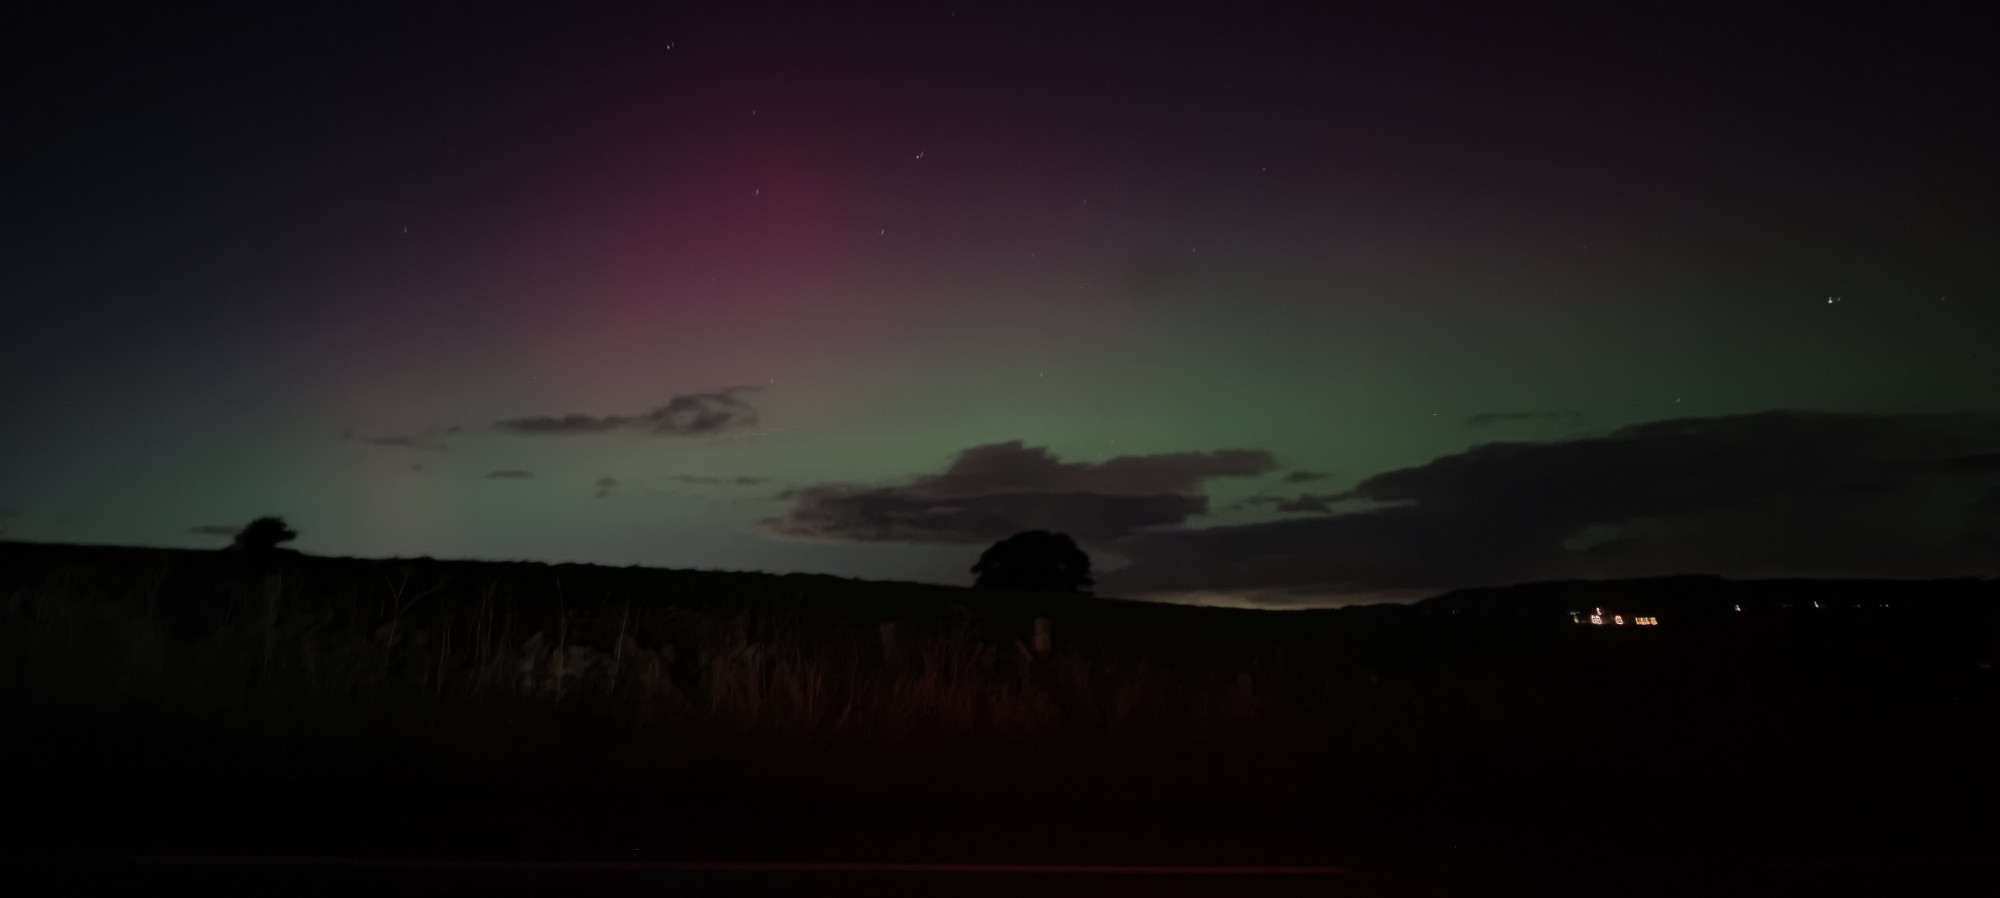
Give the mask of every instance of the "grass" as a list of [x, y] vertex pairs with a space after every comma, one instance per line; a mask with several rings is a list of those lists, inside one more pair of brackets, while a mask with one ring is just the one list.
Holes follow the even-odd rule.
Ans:
[[582, 596], [497, 574], [469, 581], [423, 565], [381, 564], [343, 582], [315, 576], [310, 566], [239, 572], [163, 594], [167, 568], [122, 577], [67, 567], [11, 591], [0, 619], [0, 685], [17, 700], [89, 713], [133, 715], [246, 733], [235, 745], [254, 755], [273, 732], [311, 733], [314, 741], [425, 766], [443, 777], [487, 783], [579, 774], [639, 787], [765, 793], [1021, 795], [1022, 790], [1147, 790], [1146, 778], [1168, 776], [1189, 792], [1239, 790], [1275, 764], [1351, 761], [1408, 769], [1426, 743], [1425, 722], [1407, 687], [1260, 658], [1245, 664], [1167, 665], [1106, 647], [1090, 653], [1057, 642], [1047, 655], [1031, 650], [1032, 619], [949, 607], [925, 620], [820, 614], [795, 598], [732, 609], [648, 596]]
[[[1294, 819], [1400, 820], [1453, 841], [1482, 826], [1502, 840], [1636, 845], [1700, 837], [1722, 848], [1842, 827], [1885, 845], [1877, 820], [1929, 837], [1992, 794], [2000, 689], [1990, 663], [2000, 620], [1985, 584], [1956, 604], [1918, 602], [1888, 618], [1850, 613], [1611, 633], [1556, 623], [1464, 621], [1404, 607], [1285, 613], [1143, 605], [805, 577], [487, 563], [285, 558], [262, 563], [218, 553], [0, 545], [0, 710], [13, 731], [14, 770], [85, 840], [142, 805], [164, 809], [133, 843], [151, 845], [191, 806], [255, 822], [312, 793], [343, 834], [392, 826], [423, 805], [485, 807], [518, 820], [533, 794], [755, 803], [941, 801], [965, 808], [1147, 808], [1164, 816], [1203, 806], [1242, 809], [1196, 816], [1212, 822], [1275, 813]], [[1, 818], [35, 839], [47, 822], [30, 813]], [[1052, 651], [1033, 651], [1036, 619], [1053, 622]], [[581, 824], [521, 829], [535, 843]], [[427, 824], [413, 838], [471, 823]]]

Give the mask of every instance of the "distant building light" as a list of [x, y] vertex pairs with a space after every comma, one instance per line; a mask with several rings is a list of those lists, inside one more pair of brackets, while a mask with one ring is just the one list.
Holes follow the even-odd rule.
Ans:
[[1570, 613], [1573, 623], [1581, 623], [1580, 613], [1572, 610]]
[[1623, 625], [1625, 622], [1623, 615], [1614, 615], [1613, 619], [1614, 625]]
[[1657, 626], [1658, 622], [1657, 618], [1653, 616], [1641, 616], [1634, 619], [1635, 624], [1641, 626]]
[[1739, 604], [1735, 604], [1733, 609], [1737, 612], [1743, 612], [1743, 607]]
[[1604, 622], [1602, 614], [1592, 614], [1590, 617], [1590, 623], [1594, 625], [1602, 625]]

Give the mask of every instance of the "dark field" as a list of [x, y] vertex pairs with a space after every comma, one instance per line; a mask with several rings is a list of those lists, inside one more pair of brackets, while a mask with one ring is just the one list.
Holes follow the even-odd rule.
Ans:
[[[808, 577], [492, 563], [329, 559], [0, 543], [0, 681], [9, 728], [7, 856], [262, 856], [639, 862], [896, 861], [1006, 863], [1347, 865], [1339, 894], [1492, 891], [1604, 894], [1607, 881], [1656, 893], [1837, 885], [1983, 882], [1993, 841], [2000, 590], [1991, 581], [1735, 583], [1695, 578], [1461, 592], [1414, 606], [1275, 613], [1167, 606]], [[673, 884], [756, 895], [816, 890], [826, 879], [798, 873], [727, 877], [658, 867], [486, 871], [519, 887], [539, 877], [607, 877], [639, 890]], [[1595, 608], [1660, 618], [1659, 627], [1573, 624]], [[1262, 893], [1325, 894], [1329, 879], [1265, 878]], [[365, 891], [388, 887], [351, 868], [309, 878]], [[924, 889], [851, 874], [842, 889]], [[1184, 886], [1203, 894], [1242, 893], [1235, 880]], [[1047, 652], [1035, 646], [1035, 618], [1050, 620]], [[1002, 893], [1034, 877], [986, 877]]]

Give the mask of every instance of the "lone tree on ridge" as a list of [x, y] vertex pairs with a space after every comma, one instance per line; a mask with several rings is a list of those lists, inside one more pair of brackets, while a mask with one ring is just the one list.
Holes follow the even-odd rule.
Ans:
[[983, 553], [979, 561], [970, 570], [977, 575], [976, 586], [1034, 592], [1089, 595], [1094, 584], [1090, 571], [1090, 559], [1067, 534], [1036, 530], [1018, 533], [995, 544]]
[[296, 539], [298, 534], [288, 526], [282, 518], [274, 516], [265, 516], [253, 520], [237, 534], [231, 548], [236, 550], [253, 553], [266, 554], [278, 551], [279, 544]]

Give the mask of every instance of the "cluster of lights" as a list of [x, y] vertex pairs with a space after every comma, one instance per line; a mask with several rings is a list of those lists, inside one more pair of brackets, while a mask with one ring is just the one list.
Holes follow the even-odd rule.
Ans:
[[[1618, 614], [1606, 615], [1601, 607], [1596, 609], [1586, 617], [1589, 625], [1602, 626], [1608, 623], [1615, 626], [1622, 626], [1628, 623], [1626, 616]], [[1637, 626], [1657, 626], [1659, 622], [1656, 616], [1635, 616], [1631, 618], [1630, 623]], [[1585, 616], [1578, 612], [1571, 612], [1572, 619], [1576, 623], [1581, 624], [1586, 622]]]
[[[1654, 616], [1634, 616], [1628, 619], [1623, 615], [1613, 614], [1607, 615], [1602, 608], [1598, 608], [1587, 614], [1576, 611], [1570, 611], [1573, 622], [1598, 626], [1609, 625], [1617, 626], [1629, 624], [1640, 626], [1659, 626], [1659, 619]], [[1873, 607], [1888, 608], [1892, 606], [1885, 602], [1871, 605], [1856, 602], [1851, 607], [1858, 608]], [[1738, 613], [1746, 612], [1744, 606], [1738, 602], [1732, 606], [1734, 611]], [[1825, 607], [1820, 601], [1814, 601], [1811, 605], [1815, 608]], [[1795, 607], [1792, 603], [1784, 603], [1782, 607], [1789, 609]]]

